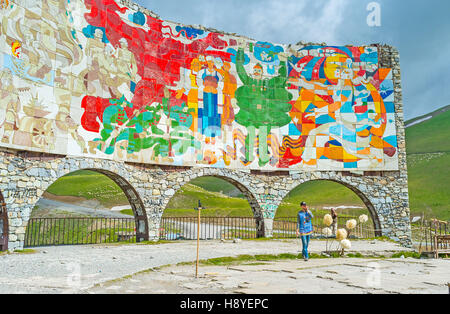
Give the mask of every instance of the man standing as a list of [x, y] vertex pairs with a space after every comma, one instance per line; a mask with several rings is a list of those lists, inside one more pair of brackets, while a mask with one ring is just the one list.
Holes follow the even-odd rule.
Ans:
[[302, 210], [298, 211], [297, 222], [297, 236], [301, 235], [302, 245], [302, 254], [305, 261], [308, 261], [309, 257], [308, 252], [308, 247], [310, 239], [310, 235], [312, 234], [313, 230], [311, 219], [314, 217], [310, 210], [309, 211], [306, 204], [304, 201], [300, 203]]
[[333, 220], [331, 227], [332, 227], [332, 233], [335, 237], [336, 234], [337, 228], [337, 218], [338, 216], [336, 212], [335, 208], [331, 208], [331, 213], [330, 213]]

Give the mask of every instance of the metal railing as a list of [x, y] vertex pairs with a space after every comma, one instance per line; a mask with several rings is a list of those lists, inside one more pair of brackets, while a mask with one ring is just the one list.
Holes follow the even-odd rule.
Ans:
[[84, 217], [82, 218], [31, 218], [28, 223], [25, 236], [25, 247], [60, 245], [97, 244], [103, 243], [128, 242], [136, 242], [135, 218], [108, 218]]
[[[355, 219], [357, 222], [356, 228], [352, 229], [348, 237], [355, 238], [375, 238], [375, 232], [373, 224], [370, 220], [363, 224], [359, 223], [358, 217], [350, 216], [344, 216], [340, 215], [337, 219], [337, 229], [341, 228], [345, 228], [346, 222], [351, 219]], [[273, 224], [273, 238], [296, 238], [297, 222], [297, 217], [275, 217]], [[313, 231], [312, 237], [324, 237], [322, 231], [326, 226], [323, 222], [323, 217], [315, 217], [312, 219]]]
[[[441, 236], [450, 234], [450, 222], [446, 221], [442, 221], [435, 219], [425, 220], [419, 223], [412, 224], [411, 228], [413, 241], [419, 252], [430, 253], [435, 251], [435, 236]], [[446, 243], [440, 243], [438, 249], [449, 249], [448, 244]]]
[[[257, 238], [257, 219], [252, 217], [201, 217], [200, 228], [200, 239], [231, 239], [238, 238], [242, 239]], [[160, 228], [159, 237], [162, 240], [197, 239], [197, 217], [162, 217]]]

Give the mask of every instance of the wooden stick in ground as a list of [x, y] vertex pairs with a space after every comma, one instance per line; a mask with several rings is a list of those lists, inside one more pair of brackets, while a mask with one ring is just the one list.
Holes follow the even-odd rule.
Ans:
[[199, 205], [198, 212], [198, 220], [197, 237], [197, 252], [196, 269], [196, 278], [198, 278], [198, 274], [199, 260], [199, 247], [200, 229], [200, 212], [201, 210]]

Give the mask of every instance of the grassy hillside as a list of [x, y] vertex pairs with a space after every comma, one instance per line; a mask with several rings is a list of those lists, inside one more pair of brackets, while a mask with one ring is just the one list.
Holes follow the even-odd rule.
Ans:
[[211, 182], [218, 186], [225, 181], [215, 178], [210, 177], [207, 185], [203, 188], [196, 184], [202, 185], [206, 182], [202, 180], [198, 181], [200, 178], [192, 181], [197, 185], [192, 184], [187, 184], [182, 187], [182, 189], [175, 194], [170, 201], [164, 213], [165, 216], [194, 216], [198, 214], [194, 209], [198, 204], [198, 200], [201, 200], [202, 206], [207, 208], [202, 211], [202, 215], [207, 216], [253, 216], [252, 211], [249, 204], [246, 199], [228, 196], [219, 192], [205, 190]]
[[89, 200], [93, 199], [97, 200], [106, 207], [110, 207], [124, 205], [128, 204], [128, 200], [120, 188], [110, 179], [105, 175], [92, 171], [84, 170], [80, 170], [67, 175], [57, 180], [47, 189], [47, 192], [59, 196], [72, 196], [81, 197]]
[[423, 213], [429, 217], [435, 217], [444, 220], [450, 220], [450, 142], [448, 139], [450, 136], [450, 106], [446, 106], [427, 115], [408, 121], [408, 123], [423, 119], [423, 117], [431, 116], [431, 118], [406, 128], [406, 140], [410, 204], [411, 212], [415, 215]]
[[432, 118], [406, 128], [406, 134], [407, 154], [427, 153], [438, 152], [450, 152], [450, 142], [448, 139], [450, 135], [450, 110], [448, 110], [436, 115]]
[[412, 126], [412, 125], [423, 121], [436, 116], [442, 114], [442, 113], [450, 110], [450, 105], [449, 105], [442, 107], [432, 112], [425, 114], [421, 116], [418, 116], [409, 120], [405, 121], [405, 127], [407, 127]]
[[435, 217], [442, 220], [450, 220], [450, 152], [444, 153], [431, 153], [415, 154], [408, 156], [408, 175], [409, 187], [410, 207], [413, 215], [418, 215], [424, 213], [428, 217]]
[[362, 213], [367, 213], [367, 210], [364, 204], [358, 196], [351, 190], [338, 183], [330, 181], [310, 181], [299, 186], [290, 192], [279, 207], [276, 215], [279, 217], [286, 217], [295, 216], [300, 208], [299, 204], [303, 201], [307, 202], [308, 206], [313, 209], [320, 210], [319, 212], [326, 212], [321, 210], [324, 207], [350, 206], [361, 207], [364, 209], [354, 209], [349, 207], [342, 209], [338, 209], [338, 212], [352, 215], [356, 215]]
[[189, 183], [204, 189], [205, 191], [217, 192], [227, 195], [227, 196], [243, 198], [244, 196], [234, 185], [224, 180], [209, 176], [197, 178]]
[[[209, 208], [203, 214], [214, 216], [251, 216], [252, 212], [247, 200], [233, 185], [223, 180], [213, 177], [204, 177], [193, 180], [190, 184], [185, 185], [171, 200], [168, 205], [165, 215], [195, 215], [191, 208], [196, 207], [199, 198], [203, 205]], [[364, 205], [357, 195], [347, 188], [338, 183], [327, 181], [313, 181], [302, 184], [289, 193], [280, 206], [276, 214], [279, 217], [286, 217], [295, 216], [299, 209], [299, 202], [306, 201], [311, 208], [322, 213], [322, 207], [349, 205], [350, 206], [364, 207], [362, 209], [354, 209], [350, 208], [338, 209], [342, 213], [351, 214], [368, 213]], [[227, 196], [236, 193], [240, 194], [239, 198]]]

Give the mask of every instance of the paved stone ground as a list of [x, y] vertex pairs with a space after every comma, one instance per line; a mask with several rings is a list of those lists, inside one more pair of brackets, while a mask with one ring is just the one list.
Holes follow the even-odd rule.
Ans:
[[399, 259], [384, 259], [341, 258], [337, 259], [311, 259], [307, 262], [300, 260], [293, 260], [259, 263], [251, 263], [235, 266], [201, 266], [199, 278], [194, 278], [194, 268], [190, 266], [173, 266], [103, 284], [87, 290], [88, 293], [141, 293], [156, 294], [160, 293], [193, 294], [300, 294], [308, 293], [317, 294], [361, 294], [365, 293], [378, 294], [396, 293], [407, 294], [448, 294], [447, 283], [450, 279], [450, 264], [448, 260], [419, 260], [411, 258]]
[[[156, 272], [150, 272], [134, 276], [129, 275], [157, 267], [182, 262], [194, 261], [196, 256], [196, 241], [183, 241], [181, 242], [151, 245], [132, 244], [128, 245], [105, 245], [65, 246], [38, 248], [31, 254], [16, 253], [0, 255], [0, 293], [51, 293], [120, 292], [173, 293], [177, 292], [196, 293], [195, 291], [229, 293], [236, 292], [236, 285], [232, 284], [236, 274], [242, 276], [242, 282], [236, 277], [238, 289], [249, 289], [240, 291], [253, 293], [256, 287], [267, 287], [260, 291], [273, 293], [292, 289], [291, 293], [301, 292], [300, 288], [314, 286], [308, 283], [291, 288], [287, 282], [277, 282], [283, 289], [271, 285], [271, 280], [265, 273], [262, 279], [256, 276], [254, 280], [263, 280], [267, 285], [261, 284], [255, 286], [244, 282], [250, 282], [251, 274], [262, 267], [266, 268], [271, 264], [255, 266], [248, 276], [244, 272], [230, 268], [211, 269], [207, 271], [202, 267], [200, 273], [207, 277], [193, 281], [194, 270], [192, 266], [186, 266], [170, 268], [165, 267]], [[212, 241], [201, 241], [200, 259], [247, 254], [251, 255], [262, 254], [299, 253], [299, 242], [295, 240], [271, 240], [269, 241], [243, 241], [239, 243]], [[421, 284], [416, 287], [426, 287], [426, 292], [437, 292], [441, 290], [444, 279], [450, 279], [447, 260], [421, 260], [397, 259], [398, 263], [370, 259], [370, 262], [378, 262], [381, 266], [392, 265], [392, 272], [397, 272], [408, 279], [420, 271], [430, 272], [423, 280], [431, 284]], [[378, 255], [389, 256], [395, 252], [408, 250], [395, 243], [384, 241], [352, 241], [352, 252], [359, 252], [365, 255]], [[325, 271], [339, 267], [354, 269], [367, 269], [367, 264], [360, 267], [344, 265], [344, 259], [331, 259], [317, 260], [311, 259], [308, 263], [301, 260], [292, 261], [292, 266], [286, 271], [276, 271], [266, 272], [277, 278], [281, 275], [296, 276], [289, 272], [298, 267], [319, 265], [317, 272]], [[209, 282], [221, 282], [222, 275], [230, 281], [230, 286], [208, 286], [201, 289], [180, 286], [182, 277], [187, 284], [205, 284], [202, 280]], [[312, 240], [310, 244], [310, 252], [322, 252], [325, 248], [325, 241]], [[406, 261], [413, 266], [409, 276], [394, 266]], [[333, 282], [329, 279], [317, 278], [318, 272], [310, 280], [327, 282], [330, 288]], [[336, 276], [336, 280], [344, 281], [339, 274], [329, 273], [328, 277]], [[350, 259], [350, 263], [360, 263], [366, 261], [361, 259]], [[417, 262], [422, 263], [422, 268], [416, 270]], [[115, 280], [127, 276], [126, 280]], [[238, 267], [249, 267], [252, 265], [242, 265]], [[319, 263], [332, 263], [327, 266]]]

